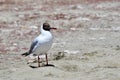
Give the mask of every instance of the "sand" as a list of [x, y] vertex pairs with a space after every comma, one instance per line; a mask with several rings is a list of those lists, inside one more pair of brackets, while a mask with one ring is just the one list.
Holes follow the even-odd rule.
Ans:
[[[38, 0], [31, 1], [33, 0], [1, 0], [0, 3], [0, 60], [0, 80], [57, 80], [120, 80], [120, 23], [120, 1], [118, 0], [89, 0], [46, 0], [42, 1]], [[40, 33], [39, 26], [45, 21], [49, 22], [53, 26], [59, 29], [52, 31], [54, 37], [54, 42], [52, 47], [48, 53], [49, 63], [55, 66], [45, 66], [37, 68], [32, 68], [28, 65], [37, 66], [37, 63], [27, 64], [27, 57], [20, 56], [22, 53], [28, 51], [32, 40]], [[43, 64], [45, 64], [43, 56]]]

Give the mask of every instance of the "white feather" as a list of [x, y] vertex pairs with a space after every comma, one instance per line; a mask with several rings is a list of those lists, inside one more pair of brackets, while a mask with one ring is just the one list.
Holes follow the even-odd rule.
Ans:
[[50, 31], [47, 31], [43, 30], [43, 26], [41, 26], [41, 34], [36, 38], [35, 38], [33, 42], [37, 41], [39, 43], [37, 43], [32, 51], [32, 54], [42, 55], [47, 53], [50, 48], [51, 48], [53, 41], [52, 42], [53, 38], [53, 37]]

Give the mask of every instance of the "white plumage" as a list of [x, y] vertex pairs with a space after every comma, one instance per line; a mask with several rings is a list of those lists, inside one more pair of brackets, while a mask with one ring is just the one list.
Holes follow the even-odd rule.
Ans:
[[36, 54], [41, 55], [45, 54], [51, 47], [53, 42], [52, 39], [53, 41], [53, 37], [50, 31], [47, 31], [43, 30], [43, 26], [41, 26], [41, 33], [38, 37], [34, 39], [33, 43], [36, 42], [37, 42], [35, 46], [32, 51], [32, 54]]

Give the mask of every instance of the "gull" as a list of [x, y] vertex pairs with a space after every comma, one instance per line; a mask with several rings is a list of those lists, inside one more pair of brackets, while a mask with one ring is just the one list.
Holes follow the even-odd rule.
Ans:
[[30, 55], [37, 54], [38, 58], [38, 67], [40, 67], [40, 59], [39, 55], [45, 55], [46, 59], [46, 65], [48, 65], [48, 60], [47, 53], [50, 48], [51, 48], [53, 41], [53, 37], [50, 31], [52, 29], [56, 30], [55, 29], [57, 28], [49, 27], [51, 26], [47, 23], [43, 23], [43, 25], [41, 27], [41, 34], [37, 37], [34, 39], [28, 52], [21, 54], [24, 56], [26, 56]]

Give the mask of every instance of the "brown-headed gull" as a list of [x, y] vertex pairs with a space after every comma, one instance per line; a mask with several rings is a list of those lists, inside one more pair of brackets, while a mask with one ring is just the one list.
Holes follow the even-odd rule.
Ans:
[[45, 53], [46, 61], [46, 65], [48, 65], [48, 61], [47, 54], [48, 50], [51, 48], [53, 41], [53, 37], [50, 31], [51, 29], [55, 29], [57, 28], [49, 27], [51, 26], [47, 23], [43, 23], [43, 25], [41, 27], [41, 34], [39, 36], [34, 39], [28, 52], [21, 54], [25, 56], [36, 54], [37, 54], [38, 58], [38, 67], [40, 67], [40, 59], [39, 55], [44, 55]]

